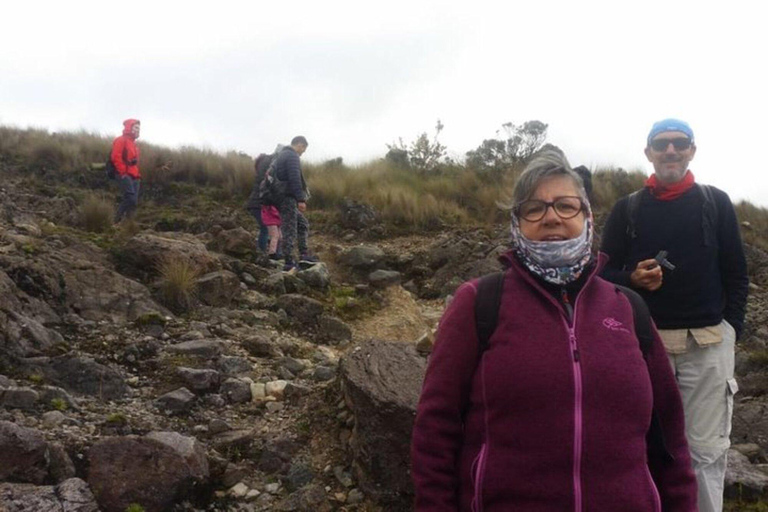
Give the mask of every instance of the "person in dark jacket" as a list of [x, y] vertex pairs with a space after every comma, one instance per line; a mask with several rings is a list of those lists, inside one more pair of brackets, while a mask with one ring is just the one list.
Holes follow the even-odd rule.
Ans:
[[[512, 206], [512, 251], [504, 256], [505, 272], [497, 325], [486, 350], [480, 353], [474, 310], [478, 281], [462, 284], [442, 317], [424, 381], [412, 437], [412, 467], [416, 512], [500, 511], [553, 512], [571, 511], [630, 512], [696, 512], [696, 484], [686, 443], [681, 399], [661, 341], [652, 327], [653, 342], [644, 359], [634, 328], [633, 309], [626, 295], [598, 276], [606, 257], [592, 253], [593, 220], [582, 181], [561, 154], [547, 150], [530, 162], [515, 186]], [[650, 446], [647, 437], [654, 412], [660, 421], [664, 442]]]
[[306, 150], [308, 146], [307, 139], [301, 135], [292, 139], [290, 146], [286, 146], [278, 155], [275, 165], [275, 175], [278, 180], [285, 183], [285, 193], [280, 201], [279, 210], [282, 223], [282, 249], [285, 260], [284, 271], [291, 271], [297, 266], [293, 255], [294, 245], [298, 242], [299, 261], [314, 263], [318, 260], [308, 252], [308, 240], [309, 224], [304, 214], [307, 208], [308, 190], [301, 170], [300, 157]]
[[[743, 327], [748, 289], [747, 267], [736, 214], [727, 193], [710, 186], [698, 185], [688, 166], [696, 152], [693, 130], [686, 122], [675, 119], [665, 119], [654, 124], [647, 138], [645, 154], [655, 171], [642, 190], [619, 200], [610, 213], [603, 232], [602, 249], [611, 258], [602, 273], [606, 279], [636, 289], [646, 301], [663, 340], [677, 379], [685, 409], [687, 435], [698, 483], [700, 512], [721, 511], [734, 396], [738, 389], [734, 376], [735, 344]], [[654, 258], [660, 251], [667, 251], [664, 267]]]
[[130, 218], [137, 208], [141, 178], [138, 162], [140, 154], [136, 141], [140, 134], [140, 121], [136, 119], [128, 119], [123, 122], [124, 127], [122, 135], [114, 139], [110, 157], [115, 167], [121, 191], [121, 199], [115, 215], [114, 222], [118, 223], [125, 218]]
[[272, 161], [283, 148], [283, 144], [278, 144], [273, 154], [261, 153], [254, 161], [255, 178], [251, 193], [246, 204], [246, 209], [255, 219], [259, 227], [259, 232], [257, 240], [257, 247], [262, 252], [267, 252], [269, 239], [269, 232], [267, 227], [263, 222], [261, 216], [262, 205], [260, 199], [260, 188], [265, 176], [265, 174]]

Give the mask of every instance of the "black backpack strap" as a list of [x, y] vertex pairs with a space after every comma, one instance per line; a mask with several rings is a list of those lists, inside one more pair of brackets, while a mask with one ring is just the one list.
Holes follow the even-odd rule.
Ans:
[[[697, 183], [696, 186], [700, 192], [703, 199], [702, 220], [703, 240], [705, 246], [709, 246], [716, 245], [717, 241], [718, 211], [711, 188], [707, 185]], [[640, 189], [630, 194], [627, 201], [627, 225], [626, 232], [631, 241], [637, 238], [637, 223], [639, 207], [641, 199], [641, 195], [644, 189]]]
[[633, 240], [637, 237], [637, 224], [638, 212], [642, 193], [644, 189], [641, 189], [629, 194], [627, 201], [627, 227], [626, 232], [630, 239]]
[[477, 334], [479, 342], [478, 359], [480, 358], [489, 345], [490, 338], [497, 326], [498, 319], [504, 280], [504, 272], [496, 272], [482, 277], [478, 282], [475, 303], [475, 317]]
[[652, 325], [650, 313], [646, 303], [638, 293], [626, 287], [619, 285], [614, 286], [627, 297], [632, 307], [635, 331], [644, 359], [646, 359], [654, 341]]
[[717, 206], [711, 189], [708, 185], [700, 184], [696, 184], [701, 193], [703, 198], [702, 225], [704, 245], [709, 246], [717, 245], [717, 238], [718, 216]]
[[[646, 303], [637, 292], [621, 285], [615, 285], [617, 290], [623, 293], [628, 299], [632, 307], [635, 332], [643, 357], [646, 362], [654, 341], [653, 330], [650, 313]], [[655, 408], [652, 411], [651, 423], [646, 436], [646, 442], [650, 456], [660, 457], [664, 461], [671, 462], [675, 460], [667, 448], [662, 425]]]

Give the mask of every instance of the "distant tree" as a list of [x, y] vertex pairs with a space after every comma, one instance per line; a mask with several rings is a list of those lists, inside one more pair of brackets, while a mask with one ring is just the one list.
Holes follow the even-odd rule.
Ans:
[[410, 169], [410, 164], [408, 156], [408, 151], [403, 146], [402, 139], [399, 140], [400, 147], [397, 144], [387, 145], [388, 151], [385, 156], [385, 161], [397, 168], [406, 169]]
[[404, 144], [401, 137], [396, 144], [387, 144], [388, 152], [384, 159], [404, 168], [409, 168], [421, 173], [429, 173], [436, 170], [441, 161], [445, 159], [447, 148], [437, 140], [444, 126], [438, 118], [435, 129], [435, 133], [431, 141], [426, 132], [419, 135], [408, 147]]
[[541, 148], [546, 139], [548, 125], [538, 120], [530, 120], [519, 126], [509, 122], [503, 124], [501, 129], [496, 132], [498, 136], [503, 132], [504, 138], [486, 139], [477, 149], [467, 152], [466, 163], [468, 167], [481, 172], [496, 171], [524, 163]]
[[323, 169], [340, 169], [344, 167], [343, 157], [338, 157], [326, 160], [322, 164]]

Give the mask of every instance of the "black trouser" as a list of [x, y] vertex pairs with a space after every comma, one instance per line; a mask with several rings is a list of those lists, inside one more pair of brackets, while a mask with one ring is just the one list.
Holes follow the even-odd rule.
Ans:
[[121, 201], [116, 212], [114, 222], [116, 223], [120, 222], [123, 218], [130, 218], [136, 209], [138, 204], [139, 191], [141, 181], [124, 174], [118, 180], [122, 195]]
[[309, 231], [309, 224], [306, 218], [298, 209], [297, 202], [294, 197], [285, 197], [281, 203], [279, 209], [280, 209], [282, 237], [281, 241], [283, 251], [286, 261], [293, 260], [293, 248], [298, 236], [298, 247], [300, 256], [308, 252], [307, 242]]

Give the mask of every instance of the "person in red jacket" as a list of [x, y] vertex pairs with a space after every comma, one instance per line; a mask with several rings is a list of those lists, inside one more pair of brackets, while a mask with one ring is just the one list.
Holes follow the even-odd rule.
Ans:
[[481, 354], [474, 312], [478, 281], [463, 283], [443, 315], [424, 380], [413, 431], [411, 456], [416, 512], [586, 512], [697, 512], [697, 488], [685, 435], [683, 407], [672, 370], [655, 327], [650, 326], [653, 341], [644, 354], [635, 330], [633, 308], [626, 294], [598, 276], [606, 257], [592, 253], [593, 219], [583, 183], [560, 152], [545, 151], [528, 165], [515, 186], [512, 205], [512, 250], [502, 258], [506, 266], [496, 328]]
[[138, 164], [140, 152], [136, 141], [140, 133], [140, 121], [136, 119], [128, 119], [123, 122], [124, 128], [122, 135], [116, 138], [113, 142], [111, 154], [111, 159], [117, 171], [122, 197], [113, 222], [117, 223], [126, 218], [130, 218], [137, 208], [141, 176]]

